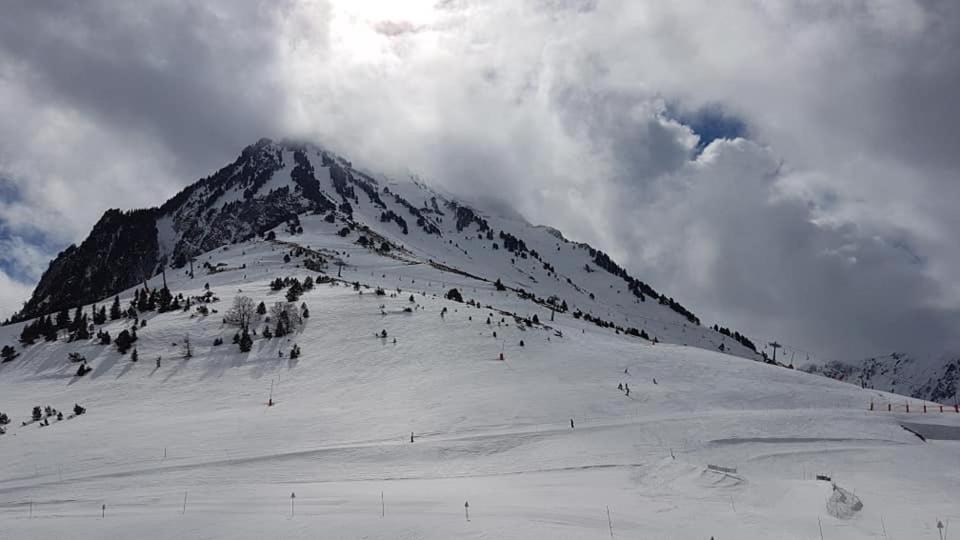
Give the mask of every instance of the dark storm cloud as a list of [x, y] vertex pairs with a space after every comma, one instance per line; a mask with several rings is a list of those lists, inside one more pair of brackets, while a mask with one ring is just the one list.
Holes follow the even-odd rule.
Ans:
[[932, 350], [953, 348], [960, 294], [957, 202], [960, 198], [960, 110], [952, 93], [960, 83], [960, 4], [902, 0], [788, 2], [478, 1], [408, 2], [288, 2], [143, 3], [21, 3], [5, 7], [0, 28], [0, 172], [17, 190], [0, 208], [0, 228], [8, 253], [0, 280], [3, 298], [22, 298], [25, 286], [8, 275], [35, 277], [44, 251], [80, 239], [105, 208], [152, 205], [232, 159], [242, 147], [265, 135], [313, 139], [377, 171], [418, 175], [466, 197], [507, 201], [533, 222], [549, 224], [608, 251], [640, 277], [692, 307], [704, 320], [733, 326], [762, 341], [773, 339], [829, 357], [847, 358], [895, 349]]
[[270, 69], [276, 61], [271, 14], [258, 3], [232, 2], [218, 6], [214, 4], [138, 2], [134, 4], [93, 1], [83, 2], [14, 3], [5, 7], [0, 23], [0, 49], [3, 59], [29, 75], [31, 93], [39, 94], [45, 102], [68, 108], [114, 130], [137, 132], [151, 136], [183, 162], [181, 172], [191, 172], [218, 164], [209, 157], [224, 158], [249, 142], [252, 133], [268, 132], [277, 126], [276, 119], [283, 100], [282, 89], [271, 81]]

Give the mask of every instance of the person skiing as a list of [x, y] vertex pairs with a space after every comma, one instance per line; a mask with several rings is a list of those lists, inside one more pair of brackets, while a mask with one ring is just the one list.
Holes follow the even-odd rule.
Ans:
[[622, 392], [624, 389], [623, 384], [622, 382], [618, 384], [618, 390]]
[[625, 393], [628, 398], [630, 394], [630, 392], [629, 385], [627, 384], [625, 384]]
[[157, 360], [156, 358], [156, 368], [159, 369], [161, 364], [161, 356], [158, 356]]
[[624, 374], [628, 374], [629, 376], [628, 367], [624, 369]]
[[573, 429], [575, 428], [574, 421], [571, 417], [570, 422], [571, 429]]
[[410, 442], [413, 443], [414, 441], [414, 432], [411, 432], [410, 438]]

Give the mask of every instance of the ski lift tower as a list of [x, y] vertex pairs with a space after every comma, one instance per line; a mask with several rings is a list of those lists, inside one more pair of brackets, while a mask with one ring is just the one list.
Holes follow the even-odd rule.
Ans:
[[782, 348], [782, 345], [775, 341], [768, 344], [772, 347], [773, 351], [773, 362], [775, 365], [776, 361], [776, 353], [778, 348]]

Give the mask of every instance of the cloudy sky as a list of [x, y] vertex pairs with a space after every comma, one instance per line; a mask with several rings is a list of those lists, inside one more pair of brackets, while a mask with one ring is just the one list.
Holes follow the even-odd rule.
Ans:
[[4, 7], [0, 35], [0, 316], [18, 309], [53, 255], [84, 236], [105, 209], [153, 206], [235, 158], [241, 149], [262, 136], [311, 139], [385, 173], [416, 172], [433, 183], [468, 197], [494, 196], [510, 201], [532, 222], [554, 225], [570, 236], [606, 250], [639, 277], [691, 307], [706, 322], [733, 325], [762, 342], [777, 339], [818, 358], [853, 358], [892, 350], [929, 351], [957, 350], [960, 297], [960, 107], [954, 101], [960, 81], [960, 2], [881, 0], [643, 2], [635, 0], [209, 1], [88, 2], [16, 2]]

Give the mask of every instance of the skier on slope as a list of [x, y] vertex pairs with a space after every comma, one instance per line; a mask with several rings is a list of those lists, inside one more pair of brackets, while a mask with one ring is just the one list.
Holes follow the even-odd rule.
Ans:
[[627, 384], [625, 384], [625, 393], [628, 398], [630, 394], [630, 392], [629, 385]]
[[622, 382], [618, 384], [618, 390], [622, 392], [624, 389], [623, 384]]

